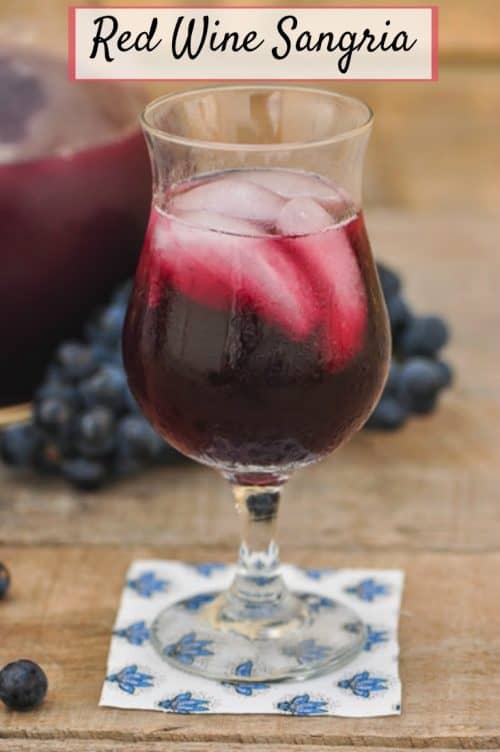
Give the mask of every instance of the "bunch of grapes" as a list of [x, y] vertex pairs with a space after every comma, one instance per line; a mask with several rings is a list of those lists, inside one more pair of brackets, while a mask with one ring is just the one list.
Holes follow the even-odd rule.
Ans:
[[[73, 485], [82, 489], [95, 489], [116, 478], [132, 475], [153, 464], [171, 464], [183, 460], [182, 456], [159, 436], [142, 415], [127, 385], [121, 354], [121, 334], [131, 285], [130, 281], [118, 289], [107, 306], [96, 313], [86, 327], [84, 340], [63, 342], [59, 347], [42, 383], [35, 394], [32, 422], [10, 426], [0, 436], [0, 453], [6, 463], [18, 467], [33, 467], [39, 471], [60, 473]], [[403, 425], [411, 413], [424, 414], [434, 411], [440, 393], [452, 380], [452, 368], [439, 358], [439, 352], [448, 340], [448, 328], [438, 316], [414, 316], [402, 295], [400, 278], [384, 264], [377, 264], [390, 318], [394, 352], [387, 383], [380, 401], [366, 425], [370, 429], [393, 430]]]
[[451, 366], [440, 358], [440, 351], [449, 340], [449, 330], [444, 320], [437, 315], [415, 316], [403, 296], [400, 277], [391, 269], [379, 262], [377, 266], [390, 320], [393, 348], [393, 354], [388, 377], [381, 399], [366, 424], [367, 429], [394, 430], [403, 426], [411, 414], [429, 414], [436, 408], [439, 396], [443, 389], [451, 385], [453, 374]]
[[129, 282], [116, 291], [108, 306], [97, 312], [85, 328], [85, 340], [63, 342], [57, 350], [53, 361], [49, 366], [45, 380], [35, 392], [32, 422], [9, 426], [0, 437], [0, 453], [6, 463], [18, 467], [30, 466], [40, 471], [60, 473], [73, 485], [82, 489], [95, 489], [115, 478], [131, 475], [148, 466], [156, 464], [171, 464], [181, 460], [182, 456], [158, 435], [142, 415], [128, 387], [121, 357], [121, 335], [131, 283]]

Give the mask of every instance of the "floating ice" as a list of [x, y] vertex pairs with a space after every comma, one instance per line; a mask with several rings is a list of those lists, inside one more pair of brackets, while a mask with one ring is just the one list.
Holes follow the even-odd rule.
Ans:
[[187, 190], [173, 197], [169, 207], [170, 212], [174, 214], [186, 211], [204, 211], [215, 212], [229, 216], [269, 224], [274, 224], [277, 216], [285, 202], [282, 197], [263, 187], [254, 184], [236, 175], [231, 175], [207, 182]]
[[245, 236], [256, 236], [264, 234], [262, 229], [254, 223], [246, 220], [229, 216], [216, 212], [201, 210], [199, 211], [187, 211], [177, 212], [176, 216], [183, 221], [195, 226], [222, 232]]
[[289, 200], [279, 214], [276, 223], [277, 230], [284, 235], [302, 235], [319, 232], [334, 224], [332, 217], [322, 206], [311, 198], [305, 197]]
[[306, 196], [321, 199], [337, 198], [338, 194], [336, 189], [318, 176], [311, 174], [286, 170], [271, 169], [269, 170], [257, 170], [248, 172], [247, 179], [253, 183], [277, 193], [285, 198], [293, 198], [302, 196]]

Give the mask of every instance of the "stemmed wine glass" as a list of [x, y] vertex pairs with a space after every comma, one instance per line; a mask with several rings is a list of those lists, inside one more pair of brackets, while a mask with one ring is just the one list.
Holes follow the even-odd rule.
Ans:
[[[358, 616], [344, 604], [306, 592], [290, 592], [281, 575], [275, 528], [282, 487], [292, 472], [329, 454], [361, 427], [376, 403], [387, 374], [390, 344], [386, 311], [361, 212], [362, 163], [372, 121], [371, 110], [361, 101], [324, 90], [298, 86], [234, 85], [174, 93], [148, 104], [141, 118], [153, 167], [154, 192], [149, 224], [128, 309], [124, 333], [124, 361], [131, 389], [154, 428], [182, 453], [219, 471], [230, 482], [243, 527], [237, 571], [229, 590], [178, 602], [159, 613], [152, 630], [155, 647], [168, 662], [193, 673], [223, 681], [269, 681], [305, 677], [338, 667], [356, 655], [364, 643], [364, 628]], [[235, 676], [236, 667], [251, 660], [252, 676]], [[188, 642], [190, 661], [184, 659]]]

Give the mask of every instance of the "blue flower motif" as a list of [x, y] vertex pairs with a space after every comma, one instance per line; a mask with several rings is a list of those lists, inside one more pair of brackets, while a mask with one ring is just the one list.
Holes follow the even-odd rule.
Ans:
[[289, 648], [284, 648], [282, 652], [286, 655], [295, 657], [300, 664], [307, 664], [316, 661], [320, 661], [327, 658], [331, 651], [329, 646], [317, 644], [316, 639], [307, 639], [302, 641], [296, 646]]
[[378, 583], [371, 577], [361, 581], [356, 585], [344, 588], [344, 592], [358, 596], [362, 601], [373, 602], [378, 596], [384, 596], [389, 594], [389, 586], [383, 583]]
[[[222, 685], [234, 689], [239, 694], [245, 696], [252, 696], [254, 691], [268, 689], [270, 685], [262, 682], [246, 682], [228, 681], [226, 682], [222, 682]], [[235, 676], [242, 677], [250, 677], [253, 669], [253, 662], [249, 660], [238, 665], [235, 670]]]
[[191, 611], [198, 611], [202, 606], [207, 604], [215, 599], [216, 595], [215, 593], [200, 593], [184, 601], [183, 605], [186, 610]]
[[185, 665], [192, 665], [195, 659], [200, 656], [208, 656], [213, 655], [213, 652], [207, 649], [207, 646], [212, 644], [212, 640], [200, 640], [196, 639], [196, 633], [193, 631], [183, 636], [180, 640], [165, 647], [163, 652], [166, 655]]
[[153, 571], [148, 571], [141, 574], [137, 579], [128, 581], [127, 586], [136, 591], [139, 596], [146, 598], [151, 598], [156, 592], [166, 592], [169, 584], [167, 580], [158, 578]]
[[144, 621], [138, 621], [125, 628], [115, 630], [113, 633], [116, 636], [125, 638], [130, 644], [139, 646], [150, 639], [150, 631]]
[[343, 689], [351, 690], [354, 695], [359, 697], [368, 698], [370, 697], [371, 692], [381, 691], [387, 689], [387, 681], [385, 678], [375, 677], [371, 677], [368, 671], [363, 671], [353, 676], [349, 679], [339, 681], [337, 686]]
[[388, 641], [388, 634], [387, 630], [374, 630], [371, 626], [367, 625], [366, 640], [364, 646], [364, 651], [370, 652], [373, 645], [383, 643]]
[[162, 709], [181, 714], [186, 714], [206, 712], [209, 710], [209, 705], [208, 700], [193, 697], [192, 692], [189, 691], [179, 694], [172, 698], [161, 701], [159, 705]]
[[137, 665], [129, 665], [117, 673], [106, 676], [107, 681], [117, 683], [120, 689], [127, 694], [134, 694], [137, 688], [148, 687], [152, 687], [154, 683], [153, 680], [153, 676], [145, 673], [139, 672]]
[[313, 580], [317, 581], [322, 579], [323, 577], [333, 573], [335, 570], [331, 568], [306, 568], [302, 570], [304, 575]]
[[205, 577], [210, 577], [214, 572], [223, 570], [227, 568], [226, 564], [219, 562], [204, 562], [206, 563], [194, 564], [193, 566], [196, 571], [201, 575]]
[[281, 711], [296, 716], [307, 716], [323, 714], [327, 712], [327, 701], [323, 700], [314, 701], [310, 699], [310, 694], [304, 694], [293, 697], [291, 700], [282, 701], [277, 704], [277, 708]]
[[314, 594], [304, 594], [299, 596], [306, 604], [309, 610], [313, 613], [317, 613], [321, 611], [321, 609], [331, 609], [335, 607], [335, 602], [329, 598], [321, 596]]

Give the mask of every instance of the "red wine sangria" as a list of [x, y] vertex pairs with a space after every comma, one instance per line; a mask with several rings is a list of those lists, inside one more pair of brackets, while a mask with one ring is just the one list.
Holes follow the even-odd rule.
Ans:
[[[385, 381], [390, 349], [387, 316], [363, 220], [360, 196], [362, 160], [371, 124], [370, 108], [357, 100], [306, 87], [244, 86], [219, 87], [173, 94], [149, 104], [142, 117], [153, 167], [153, 204], [124, 330], [124, 360], [130, 385], [142, 409], [159, 433], [186, 455], [219, 471], [230, 481], [243, 529], [237, 570], [229, 590], [180, 601], [161, 611], [152, 625], [152, 642], [165, 660], [185, 670], [225, 682], [248, 682], [301, 678], [340, 666], [361, 651], [366, 637], [361, 619], [347, 606], [324, 597], [320, 608], [315, 593], [289, 591], [281, 575], [275, 527], [282, 486], [292, 472], [327, 455], [360, 428], [374, 406]], [[185, 660], [181, 646], [204, 646]], [[242, 665], [253, 667], [243, 678], [237, 668]], [[311, 647], [304, 663], [302, 647]]]
[[360, 211], [342, 189], [320, 176], [297, 171], [273, 170], [231, 170], [200, 176], [175, 186], [155, 201], [125, 327], [125, 357], [130, 384], [144, 411], [157, 430], [184, 453], [237, 478], [260, 484], [329, 453], [365, 421], [378, 396], [385, 377], [388, 347], [385, 312], [378, 293], [378, 282]]

